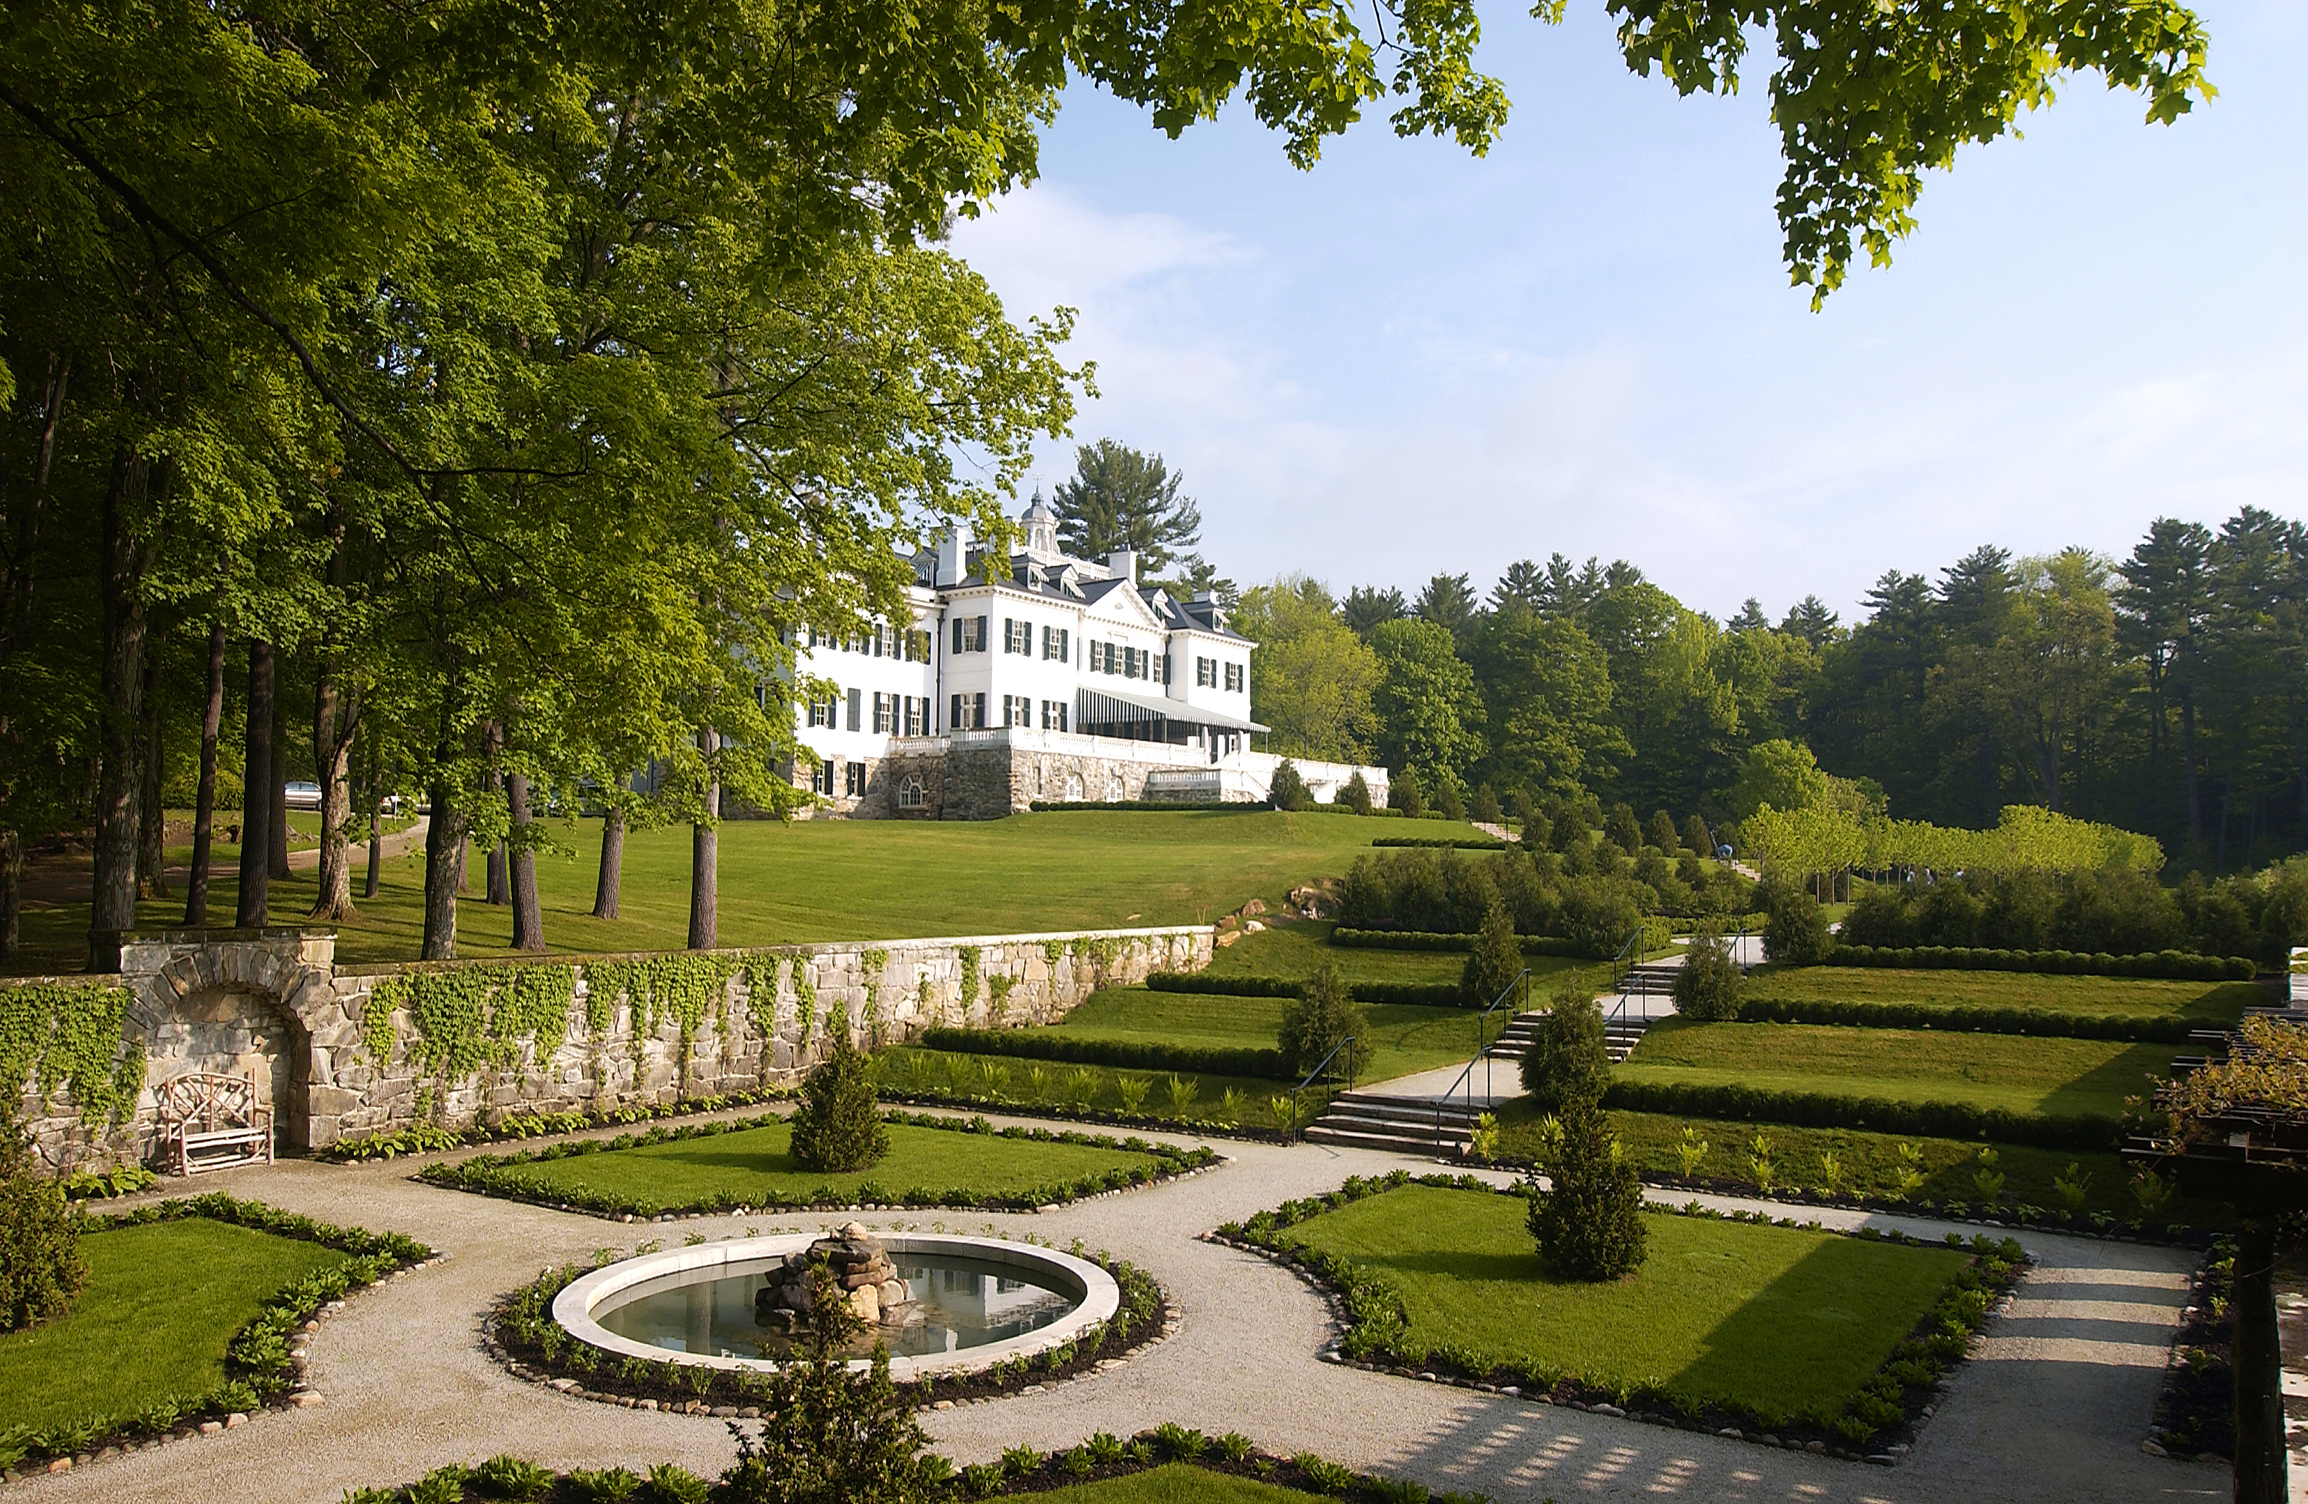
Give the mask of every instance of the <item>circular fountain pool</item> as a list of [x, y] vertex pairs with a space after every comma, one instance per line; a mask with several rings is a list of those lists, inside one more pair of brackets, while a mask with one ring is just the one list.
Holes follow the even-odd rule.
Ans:
[[[975, 1370], [1067, 1343], [1116, 1314], [1119, 1290], [1108, 1273], [1086, 1260], [1037, 1246], [961, 1236], [891, 1234], [878, 1239], [905, 1288], [899, 1316], [867, 1328], [863, 1340], [887, 1345], [895, 1378]], [[781, 1279], [786, 1257], [810, 1248], [814, 1235], [801, 1234], [700, 1244], [633, 1258], [596, 1271], [567, 1287], [555, 1300], [553, 1316], [572, 1336], [618, 1355], [730, 1369], [773, 1369], [788, 1347], [784, 1330], [759, 1303]]]

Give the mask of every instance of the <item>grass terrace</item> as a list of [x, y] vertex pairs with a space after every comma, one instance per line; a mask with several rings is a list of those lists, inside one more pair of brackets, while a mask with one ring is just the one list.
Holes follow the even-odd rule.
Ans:
[[[1215, 977], [1254, 976], [1303, 980], [1328, 962], [1344, 981], [1457, 985], [1466, 959], [1464, 953], [1401, 951], [1370, 947], [1332, 947], [1327, 941], [1336, 924], [1325, 920], [1292, 922], [1247, 935], [1231, 946], [1217, 950], [1205, 974]], [[1580, 964], [1568, 958], [1527, 956], [1534, 978], [1547, 978]], [[1545, 983], [1534, 983], [1535, 995], [1544, 996]]]
[[[1172, 1122], [1185, 1131], [1203, 1124], [1279, 1128], [1285, 1119], [1275, 1111], [1273, 1099], [1295, 1084], [1266, 1078], [1198, 1072], [1111, 1068], [986, 1054], [894, 1047], [874, 1054], [875, 1087], [885, 1097], [930, 1097], [978, 1102], [990, 1108], [1033, 1107]], [[1330, 1094], [1316, 1087], [1305, 1094], [1305, 1112], [1318, 1112]]]
[[1874, 1098], [1902, 1102], [1951, 1102], [2024, 1114], [2121, 1117], [2125, 1097], [2145, 1094], [2151, 1077], [2167, 1076], [2178, 1049], [2163, 1045], [1936, 1031], [1799, 1025], [1698, 1023], [1674, 1017], [1651, 1027], [1632, 1056], [1612, 1072], [1614, 1081], [1742, 1087], [1756, 1090]]
[[66, 1316], [0, 1338], [0, 1434], [19, 1426], [39, 1432], [104, 1418], [131, 1417], [171, 1398], [187, 1409], [224, 1382], [227, 1345], [276, 1293], [307, 1275], [348, 1262], [348, 1255], [325, 1246], [200, 1217], [91, 1231], [81, 1239], [91, 1279]]
[[[719, 936], [725, 946], [1210, 923], [1255, 897], [1277, 907], [1294, 885], [1346, 871], [1375, 835], [1402, 832], [1402, 820], [1321, 813], [1176, 811], [1078, 811], [1018, 815], [991, 822], [843, 821], [730, 821], [721, 830]], [[543, 828], [563, 849], [540, 852], [538, 872], [547, 942], [559, 953], [608, 953], [681, 949], [686, 940], [690, 838], [687, 828], [632, 832], [626, 840], [621, 919], [592, 919], [600, 823], [583, 820]], [[380, 895], [339, 926], [338, 961], [358, 964], [415, 958], [422, 930], [423, 855], [415, 853], [385, 862]], [[18, 972], [78, 968], [85, 954], [86, 903], [27, 909]], [[469, 958], [510, 954], [511, 910], [467, 896], [459, 910], [458, 953]], [[313, 874], [302, 872], [270, 885], [274, 914], [301, 915], [314, 901]], [[140, 904], [138, 924], [160, 928], [181, 920], [182, 896]], [[236, 897], [232, 866], [220, 860], [211, 886], [210, 911], [231, 914]], [[1460, 829], [1429, 821], [1419, 831]]]
[[608, 1141], [623, 1146], [567, 1153], [568, 1146], [525, 1154], [486, 1156], [430, 1173], [439, 1182], [528, 1200], [563, 1201], [592, 1210], [650, 1215], [709, 1208], [848, 1204], [860, 1200], [904, 1201], [913, 1204], [979, 1205], [1062, 1199], [1089, 1176], [1117, 1184], [1150, 1177], [1174, 1164], [1156, 1153], [968, 1131], [957, 1120], [954, 1129], [891, 1124], [889, 1155], [866, 1171], [836, 1174], [806, 1169], [791, 1156], [789, 1125], [779, 1120], [717, 1133], [661, 1129], [656, 1142]]
[[1743, 984], [1742, 999], [1868, 1003], [1951, 1008], [2023, 1008], [2098, 1016], [2183, 1017], [2208, 1028], [2233, 1026], [2247, 1007], [2269, 1006], [2272, 996], [2255, 983], [2186, 981], [1985, 971], [1818, 966], [1802, 968], [1760, 968]]
[[1612, 1391], [1657, 1386], [1690, 1406], [1732, 1405], [1766, 1415], [1831, 1418], [1870, 1380], [1968, 1262], [1957, 1250], [1876, 1243], [1829, 1233], [1651, 1213], [1645, 1266], [1622, 1281], [1595, 1285], [1556, 1281], [1535, 1253], [1520, 1197], [1411, 1184], [1324, 1212], [1281, 1233], [1283, 1241], [1335, 1256], [1390, 1282], [1401, 1295], [1409, 1326], [1395, 1346], [1404, 1353], [1447, 1351], [1471, 1368], [1537, 1368]]
[[[1274, 1048], [1288, 999], [1160, 992], [1138, 987], [1102, 989], [1045, 1032], [1077, 1038], [1224, 1048]], [[1509, 1014], [1501, 1008], [1478, 1035], [1477, 1015], [1465, 1009], [1396, 1004], [1364, 1005], [1374, 1049], [1372, 1064], [1363, 1079], [1380, 1080], [1464, 1061], [1503, 1029]]]

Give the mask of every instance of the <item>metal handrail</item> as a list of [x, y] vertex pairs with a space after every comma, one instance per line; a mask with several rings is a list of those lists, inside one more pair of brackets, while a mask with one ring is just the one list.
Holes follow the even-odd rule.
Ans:
[[[1492, 1096], [1490, 1066], [1498, 1041], [1494, 1039], [1480, 1045], [1476, 1054], [1468, 1063], [1457, 1080], [1434, 1101], [1437, 1136], [1440, 1136], [1443, 1109], [1463, 1084], [1467, 1086], [1468, 1110], [1472, 1111], [1471, 1074], [1477, 1064], [1484, 1065], [1486, 1072], [1486, 1096]], [[1532, 976], [1527, 965], [1477, 1017], [1477, 1039], [1483, 1037], [1488, 1018]]]
[[1355, 1036], [1347, 1036], [1338, 1042], [1292, 1091], [1292, 1124], [1286, 1142], [1300, 1141], [1303, 1130], [1300, 1102], [1302, 1091], [1327, 1069], [1340, 1052], [1355, 1042]]

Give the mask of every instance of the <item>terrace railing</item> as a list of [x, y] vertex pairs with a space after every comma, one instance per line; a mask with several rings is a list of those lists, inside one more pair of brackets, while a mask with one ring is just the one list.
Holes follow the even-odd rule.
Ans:
[[1467, 1097], [1467, 1112], [1473, 1114], [1471, 1076], [1478, 1065], [1484, 1068], [1486, 1097], [1493, 1097], [1491, 1069], [1499, 1039], [1488, 1037], [1488, 1019], [1511, 998], [1527, 997], [1527, 984], [1532, 974], [1527, 965], [1478, 1016], [1476, 1036], [1481, 1043], [1475, 1056], [1462, 1071], [1460, 1076], [1435, 1102], [1437, 1138], [1441, 1133], [1443, 1111], [1463, 1086]]

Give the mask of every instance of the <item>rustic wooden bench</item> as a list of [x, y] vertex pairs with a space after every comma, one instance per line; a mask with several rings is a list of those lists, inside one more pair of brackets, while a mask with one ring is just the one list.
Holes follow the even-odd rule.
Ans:
[[176, 1173], [188, 1176], [204, 1171], [274, 1160], [273, 1109], [257, 1104], [254, 1078], [193, 1071], [166, 1079], [156, 1087], [160, 1124]]

